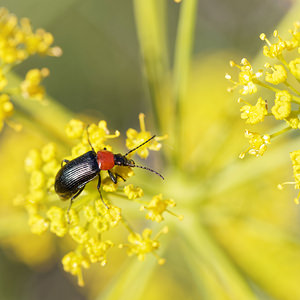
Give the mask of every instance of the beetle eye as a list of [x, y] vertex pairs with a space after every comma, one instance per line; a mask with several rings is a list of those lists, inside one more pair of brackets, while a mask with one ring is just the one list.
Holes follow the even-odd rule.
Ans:
[[105, 147], [102, 149], [106, 151], [108, 149]]

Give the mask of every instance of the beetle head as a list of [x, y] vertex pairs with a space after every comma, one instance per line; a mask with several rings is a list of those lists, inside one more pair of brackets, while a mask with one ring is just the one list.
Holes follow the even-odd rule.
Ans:
[[135, 167], [135, 162], [131, 159], [126, 158], [125, 156], [119, 153], [114, 155], [114, 159], [115, 165], [124, 166]]

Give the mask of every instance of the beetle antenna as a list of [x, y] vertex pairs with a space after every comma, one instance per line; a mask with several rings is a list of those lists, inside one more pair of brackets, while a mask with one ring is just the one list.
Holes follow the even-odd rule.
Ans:
[[153, 136], [138, 146], [128, 151], [124, 156], [125, 157], [130, 153], [136, 150], [142, 146], [147, 143], [151, 140], [157, 136], [155, 135]]
[[162, 178], [164, 181], [164, 178], [161, 174], [156, 171], [144, 166], [135, 165], [132, 167], [136, 167], [140, 168], [145, 169], [152, 172], [156, 174]]
[[89, 136], [88, 127], [89, 129], [90, 124], [88, 124], [86, 128], [88, 142], [94, 152], [95, 152], [95, 151], [90, 141]]

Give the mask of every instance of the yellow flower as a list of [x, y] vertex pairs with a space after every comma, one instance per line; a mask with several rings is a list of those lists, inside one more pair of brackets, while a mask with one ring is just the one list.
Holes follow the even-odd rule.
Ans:
[[246, 123], [249, 124], [256, 124], [263, 121], [265, 117], [268, 113], [266, 105], [266, 101], [264, 100], [260, 97], [257, 102], [255, 106], [254, 106], [239, 98], [237, 102], [244, 102], [248, 104], [246, 105], [245, 105], [240, 109], [241, 113], [241, 117], [242, 119], [246, 119]]
[[143, 190], [139, 187], [134, 187], [133, 184], [128, 184], [130, 185], [126, 185], [123, 190], [124, 190], [125, 195], [127, 195], [128, 199], [133, 200], [142, 197], [144, 193], [143, 194]]
[[84, 228], [80, 226], [75, 226], [69, 230], [69, 232], [74, 241], [80, 244], [86, 243], [89, 238], [89, 234], [87, 230], [87, 229]]
[[259, 79], [262, 75], [262, 71], [257, 71], [259, 72], [254, 73], [253, 68], [250, 63], [245, 57], [241, 61], [241, 65], [236, 64], [234, 61], [230, 61], [230, 66], [233, 67], [237, 67], [240, 71], [238, 77], [238, 82], [233, 81], [230, 75], [228, 74], [225, 75], [225, 78], [230, 81], [235, 85], [227, 90], [232, 91], [239, 86], [243, 87], [238, 91], [243, 95], [252, 94], [253, 94], [257, 92], [257, 88], [256, 84], [258, 83], [258, 77]]
[[297, 58], [289, 62], [289, 69], [292, 74], [298, 79], [300, 79], [300, 58]]
[[40, 235], [41, 234], [45, 232], [49, 227], [49, 221], [42, 217], [37, 214], [32, 214], [31, 216], [30, 214], [29, 222], [28, 222], [31, 229], [32, 233]]
[[299, 120], [297, 112], [291, 112], [290, 114], [285, 120], [290, 127], [294, 129], [300, 128], [299, 127]]
[[47, 211], [47, 216], [49, 219], [51, 223], [50, 227], [50, 231], [56, 234], [57, 236], [62, 237], [66, 234], [68, 230], [67, 225], [65, 213], [63, 209], [59, 207], [53, 206]]
[[290, 115], [291, 111], [291, 98], [292, 98], [289, 92], [287, 91], [278, 91], [280, 92], [276, 92], [275, 96], [276, 96], [275, 100], [275, 104], [272, 108], [272, 113], [278, 121], [286, 118]]
[[271, 68], [272, 72], [273, 73], [266, 72], [265, 77], [265, 81], [275, 85], [277, 85], [286, 81], [287, 77], [287, 72], [284, 66], [282, 65], [277, 65], [277, 64], [273, 67], [269, 64], [265, 64], [266, 69], [267, 68]]
[[[285, 59], [284, 54], [287, 51], [291, 51], [299, 47], [300, 43], [299, 23], [294, 23], [294, 30], [289, 30], [293, 37], [289, 40], [283, 40], [279, 35], [277, 29], [272, 33], [278, 41], [272, 44], [267, 38], [265, 34], [261, 34], [260, 38], [268, 44], [263, 49], [263, 54], [268, 57], [273, 59], [277, 58], [279, 63], [272, 66], [269, 62], [265, 63], [265, 68], [270, 68], [273, 73], [265, 72], [265, 82], [259, 79], [264, 73], [260, 70], [256, 73], [250, 64], [246, 59], [242, 59], [241, 66], [238, 65], [231, 61], [230, 64], [240, 69], [239, 78], [239, 82], [234, 82], [228, 73], [225, 77], [235, 85], [228, 90], [231, 91], [238, 86], [242, 86], [241, 94], [250, 94], [258, 89], [252, 85], [257, 85], [270, 91], [275, 94], [274, 104], [271, 109], [272, 114], [276, 120], [284, 120], [288, 126], [270, 135], [266, 134], [264, 136], [246, 129], [245, 137], [249, 139], [250, 146], [245, 152], [240, 153], [240, 158], [244, 158], [247, 152], [257, 157], [263, 155], [271, 141], [272, 138], [281, 134], [291, 129], [299, 129], [299, 117], [298, 119], [300, 101], [299, 92], [296, 86], [291, 83], [288, 78], [288, 71], [295, 79], [299, 80], [300, 76], [300, 57], [293, 59], [288, 63]], [[246, 120], [246, 123], [253, 125], [264, 121], [264, 117], [268, 114], [266, 102], [260, 96], [255, 106], [248, 103], [244, 100], [240, 99], [237, 101], [247, 103], [241, 109], [241, 118]], [[292, 103], [295, 103], [296, 110], [292, 111]], [[251, 87], [251, 92], [249, 92], [249, 83]], [[283, 84], [277, 88], [273, 86]], [[283, 85], [286, 89], [281, 89]]]
[[84, 284], [82, 274], [82, 267], [86, 269], [90, 267], [90, 263], [88, 259], [81, 254], [80, 250], [76, 251], [77, 252], [72, 251], [67, 254], [63, 257], [62, 262], [65, 272], [69, 272], [73, 275], [77, 276], [78, 280], [78, 284], [79, 286], [83, 286]]
[[159, 248], [160, 244], [158, 240], [157, 240], [162, 233], [167, 233], [169, 228], [165, 227], [152, 239], [151, 240], [152, 230], [148, 228], [147, 228], [143, 231], [142, 235], [141, 235], [137, 233], [130, 233], [128, 237], [129, 244], [120, 244], [119, 247], [123, 248], [124, 246], [128, 248], [127, 252], [129, 256], [133, 255], [137, 255], [138, 259], [142, 261], [143, 260], [145, 259], [145, 255], [148, 253], [152, 253], [158, 260], [159, 264], [164, 264], [165, 260], [160, 258], [156, 253], [155, 251]]
[[[152, 135], [151, 135], [150, 131], [146, 131], [145, 122], [145, 115], [142, 113], [139, 114], [140, 128], [140, 132], [136, 131], [135, 129], [131, 129], [131, 128], [127, 130], [127, 137], [126, 144], [127, 148], [131, 150], [132, 149], [140, 145], [147, 140], [151, 138]], [[148, 149], [156, 151], [160, 150], [161, 146], [161, 144], [157, 142], [164, 139], [168, 137], [166, 135], [161, 137], [157, 137], [148, 143], [137, 149], [136, 153], [142, 158], [147, 158], [149, 154], [149, 150]]]
[[[162, 193], [158, 195], [154, 196], [147, 206], [143, 206], [142, 205], [141, 210], [146, 209], [150, 212], [146, 214], [146, 218], [151, 220], [153, 221], [160, 222], [164, 220], [164, 218], [162, 214], [165, 212], [175, 215], [175, 214], [169, 211], [168, 207], [175, 207], [176, 205], [173, 199], [163, 199]], [[182, 216], [180, 216], [180, 219], [182, 219]]]
[[109, 240], [105, 241], [105, 242], [97, 240], [96, 238], [91, 238], [86, 244], [86, 251], [91, 262], [91, 263], [95, 263], [99, 262], [103, 267], [105, 265], [107, 261], [106, 256], [107, 251], [112, 247], [115, 245]]
[[273, 36], [278, 38], [278, 42], [273, 44], [269, 41], [264, 33], [263, 32], [260, 36], [260, 39], [266, 41], [267, 45], [263, 47], [263, 54], [268, 57], [273, 58], [280, 57], [282, 53], [287, 47], [286, 43], [282, 40], [278, 34], [278, 32], [276, 29], [273, 33]]
[[10, 97], [6, 94], [1, 94], [0, 97], [0, 131], [3, 127], [4, 123], [5, 120], [13, 114], [14, 108], [14, 107], [11, 101], [10, 102]]
[[257, 133], [246, 130], [245, 133], [245, 137], [249, 139], [249, 143], [250, 145], [248, 149], [244, 152], [241, 153], [239, 157], [242, 158], [244, 158], [246, 153], [248, 152], [248, 153], [257, 157], [260, 156], [262, 156], [267, 149], [267, 144], [270, 144], [270, 135], [261, 135]]
[[[53, 41], [53, 36], [42, 29], [38, 29], [34, 34], [32, 28], [28, 19], [21, 19], [19, 24], [17, 17], [4, 8], [0, 8], [0, 59], [1, 63], [0, 74], [0, 91], [7, 93], [5, 94], [0, 94], [0, 131], [3, 127], [5, 120], [8, 125], [17, 131], [21, 129], [21, 125], [10, 120], [6, 120], [9, 117], [13, 114], [14, 106], [11, 101], [15, 101], [14, 97], [21, 95], [25, 98], [29, 98], [38, 100], [42, 100], [45, 94], [45, 90], [40, 84], [42, 79], [49, 75], [49, 70], [46, 68], [42, 68], [41, 70], [35, 69], [28, 71], [25, 79], [20, 86], [14, 86], [15, 83], [11, 84], [8, 82], [9, 74], [14, 67], [34, 54], [59, 56], [63, 53], [59, 47], [52, 47]], [[5, 89], [8, 85], [10, 87]]]
[[65, 132], [66, 131], [67, 138], [68, 137], [72, 139], [77, 139], [81, 137], [83, 133], [84, 129], [84, 124], [82, 121], [74, 119], [73, 119], [67, 124]]
[[2, 91], [6, 86], [8, 82], [4, 74], [2, 69], [0, 67], [0, 91]]
[[300, 150], [298, 150], [290, 153], [290, 157], [292, 162], [293, 168], [293, 172], [295, 180], [295, 187], [296, 189], [300, 189]]
[[43, 78], [47, 77], [49, 74], [49, 70], [46, 68], [44, 68], [40, 70], [36, 69], [33, 69], [27, 72], [25, 80], [21, 83], [21, 88], [22, 94], [24, 98], [30, 98], [38, 100], [43, 100], [45, 95], [45, 89], [40, 84]]
[[52, 35], [42, 29], [38, 29], [34, 34], [30, 22], [27, 18], [20, 19], [20, 25], [18, 24], [18, 20], [15, 15], [9, 13], [7, 9], [3, 8], [0, 8], [0, 57], [2, 62], [6, 64], [13, 64], [24, 60], [31, 55], [38, 54], [42, 55], [59, 56], [62, 54], [62, 50], [58, 47], [52, 47], [53, 42], [54, 40]]

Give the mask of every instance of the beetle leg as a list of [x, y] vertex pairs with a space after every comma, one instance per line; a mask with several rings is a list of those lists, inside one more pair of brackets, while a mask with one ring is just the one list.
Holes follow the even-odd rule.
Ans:
[[109, 175], [114, 184], [118, 183], [117, 182], [117, 176], [114, 174], [109, 170], [108, 171]]
[[69, 223], [70, 225], [69, 212], [73, 203], [73, 200], [77, 197], [78, 197], [85, 187], [85, 185], [81, 188], [80, 189], [74, 196], [72, 196], [71, 200], [70, 198], [70, 202], [67, 212], [68, 225]]
[[124, 181], [126, 181], [122, 176], [116, 173], [115, 174], [113, 173], [109, 170], [108, 171], [109, 175], [111, 179], [114, 183], [115, 185], [117, 182], [117, 178], [119, 177]]
[[66, 159], [63, 159], [61, 163], [61, 168], [63, 165], [63, 163], [68, 163], [70, 161]]
[[98, 181], [97, 188], [99, 192], [101, 200], [106, 208], [109, 209], [108, 205], [104, 202], [101, 191], [100, 186], [101, 188], [101, 180], [100, 171], [98, 174]]

